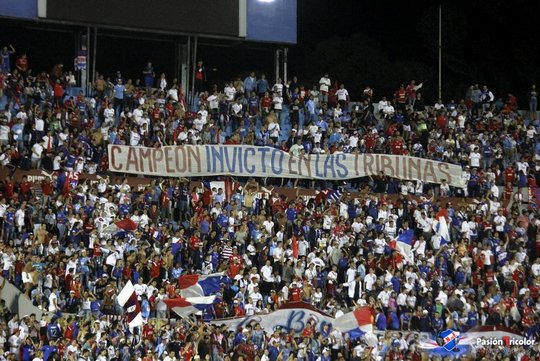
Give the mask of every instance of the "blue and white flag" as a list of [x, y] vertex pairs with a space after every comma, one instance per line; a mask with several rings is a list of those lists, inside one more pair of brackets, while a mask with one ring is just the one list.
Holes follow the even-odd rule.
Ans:
[[438, 223], [436, 227], [437, 228], [437, 232], [440, 236], [440, 245], [442, 246], [447, 244], [451, 242], [448, 225], [444, 216], [442, 216], [438, 218]]
[[412, 263], [413, 261], [412, 250], [412, 246], [414, 238], [414, 233], [412, 229], [407, 229], [397, 237], [396, 249], [403, 257], [407, 262]]

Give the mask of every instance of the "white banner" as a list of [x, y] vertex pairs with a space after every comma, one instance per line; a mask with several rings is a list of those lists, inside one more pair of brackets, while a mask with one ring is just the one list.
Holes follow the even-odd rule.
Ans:
[[282, 308], [268, 314], [263, 314], [237, 318], [219, 319], [211, 321], [210, 324], [221, 325], [226, 325], [230, 330], [234, 330], [258, 323], [260, 323], [262, 328], [266, 330], [273, 330], [279, 327], [287, 332], [293, 330], [297, 333], [302, 332], [307, 324], [311, 320], [315, 320], [316, 330], [320, 332], [325, 324], [330, 324], [336, 319], [319, 311], [307, 304], [299, 302], [297, 303], [290, 303], [284, 307], [289, 306], [293, 308]]
[[343, 153], [325, 154], [308, 154], [297, 158], [276, 148], [239, 145], [166, 146], [159, 148], [153, 148], [136, 146], [108, 145], [109, 171], [157, 176], [175, 177], [229, 175], [251, 177], [300, 178], [334, 180], [342, 180], [384, 174], [398, 179], [419, 180], [429, 183], [441, 183], [444, 178], [451, 186], [464, 187], [461, 167], [458, 165], [409, 156], [378, 154], [347, 154]]

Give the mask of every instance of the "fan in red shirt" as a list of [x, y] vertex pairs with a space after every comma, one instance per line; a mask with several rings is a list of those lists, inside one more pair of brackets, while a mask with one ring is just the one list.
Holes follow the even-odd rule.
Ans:
[[149, 322], [143, 325], [142, 335], [144, 339], [153, 341], [155, 336], [155, 331], [153, 325]]
[[315, 322], [314, 320], [310, 320], [304, 329], [301, 334], [301, 337], [306, 338], [310, 338], [314, 336], [315, 332], [314, 324]]
[[93, 252], [92, 254], [94, 258], [98, 258], [102, 256], [103, 254], [103, 252], [101, 246], [99, 242], [95, 242], [93, 246]]
[[399, 134], [400, 133], [396, 133], [396, 135], [390, 142], [390, 146], [392, 154], [397, 155], [401, 154], [402, 153], [403, 145], [403, 140]]
[[176, 284], [174, 283], [169, 283], [165, 286], [166, 292], [169, 298], [175, 298], [176, 296]]
[[241, 317], [245, 315], [245, 311], [241, 304], [240, 304], [238, 300], [235, 300], [234, 303], [233, 312], [234, 310], [234, 317]]
[[438, 128], [443, 129], [445, 129], [446, 128], [447, 120], [445, 116], [446, 115], [440, 114], [436, 119], [436, 121]]
[[392, 124], [390, 124], [386, 131], [386, 135], [389, 137], [391, 137], [395, 135], [398, 130], [398, 125], [396, 122], [392, 122]]
[[229, 258], [229, 276], [232, 278], [239, 274], [242, 269], [243, 261], [242, 263], [242, 258], [238, 253], [238, 249], [235, 247], [233, 247], [233, 253]]
[[189, 245], [191, 250], [197, 250], [202, 243], [202, 241], [201, 239], [198, 231], [196, 231], [189, 239]]
[[364, 137], [364, 142], [367, 152], [372, 152], [372, 150], [375, 146], [378, 139], [378, 135], [377, 134], [372, 132], [373, 131], [369, 131]]
[[406, 102], [407, 96], [407, 92], [402, 84], [399, 89], [396, 91], [394, 95], [397, 102], [400, 107], [404, 108], [404, 106]]
[[170, 199], [169, 195], [167, 191], [162, 191], [161, 196], [161, 206], [166, 209], [169, 209], [170, 205]]
[[290, 301], [293, 302], [300, 302], [301, 300], [302, 289], [298, 286], [297, 282], [293, 282], [289, 288], [290, 290]]
[[504, 172], [505, 182], [507, 184], [509, 183], [513, 185], [515, 183], [516, 177], [516, 173], [512, 165], [509, 165], [505, 170]]
[[523, 311], [522, 324], [525, 329], [527, 329], [531, 327], [536, 324], [536, 313], [534, 308], [530, 306], [525, 306], [524, 310]]
[[165, 105], [165, 111], [167, 116], [170, 116], [174, 111], [174, 107], [172, 101], [172, 99], [170, 102]]
[[248, 339], [247, 341], [242, 343], [238, 345], [236, 349], [236, 353], [240, 356], [242, 356], [244, 360], [249, 361], [253, 361], [255, 357], [255, 346], [252, 339]]
[[181, 349], [180, 354], [183, 360], [187, 361], [191, 361], [194, 355], [195, 355], [195, 351], [192, 345], [191, 341], [187, 341], [185, 346], [182, 348]]
[[403, 354], [396, 345], [393, 345], [393, 346], [388, 355], [388, 357], [389, 361], [397, 361], [405, 359]]
[[7, 177], [5, 181], [4, 182], [5, 191], [5, 195], [8, 200], [12, 199], [14, 195], [14, 190], [15, 184], [12, 178], [13, 177]]
[[27, 176], [24, 176], [21, 183], [20, 182], [19, 187], [20, 193], [23, 198], [23, 199], [28, 200], [30, 196], [30, 193], [32, 185], [28, 180]]
[[271, 204], [272, 210], [274, 213], [279, 214], [284, 212], [286, 208], [286, 205], [284, 201], [279, 195], [280, 194], [275, 193], [271, 200]]
[[512, 196], [514, 192], [513, 188], [512, 183], [507, 183], [504, 190], [504, 200], [509, 201], [512, 199]]
[[492, 269], [488, 269], [490, 270], [486, 271], [485, 276], [486, 283], [487, 285], [491, 285], [495, 283], [495, 274]]
[[207, 187], [206, 186], [202, 197], [203, 206], [205, 207], [209, 207], [211, 203], [212, 199], [213, 193], [211, 189]]
[[154, 280], [159, 278], [161, 270], [162, 262], [159, 257], [159, 256], [156, 255], [151, 263], [150, 275], [151, 279], [155, 279]]

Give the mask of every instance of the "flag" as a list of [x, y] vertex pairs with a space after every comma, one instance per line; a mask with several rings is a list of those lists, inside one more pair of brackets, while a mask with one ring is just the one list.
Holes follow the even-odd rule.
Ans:
[[440, 241], [440, 245], [442, 246], [448, 244], [451, 240], [448, 227], [445, 216], [442, 216], [438, 218], [437, 232], [440, 236], [441, 237]]
[[408, 229], [398, 236], [396, 244], [396, 250], [403, 256], [406, 261], [411, 263], [413, 262], [412, 255], [412, 247], [414, 236], [412, 229]]
[[118, 221], [108, 226], [103, 229], [103, 233], [105, 234], [118, 236], [119, 235], [124, 235], [128, 233], [137, 229], [137, 224], [132, 220], [128, 218], [126, 218]]
[[298, 246], [298, 241], [297, 237], [293, 235], [291, 240], [292, 246], [293, 257], [294, 259], [298, 259], [298, 251], [299, 253]]
[[117, 297], [117, 300], [120, 306], [124, 308], [126, 317], [129, 327], [137, 327], [142, 325], [143, 321], [140, 304], [133, 285], [129, 280], [120, 293]]
[[342, 195], [340, 191], [339, 190], [335, 190], [331, 189], [327, 191], [326, 197], [328, 202], [335, 202], [339, 201]]
[[171, 252], [174, 257], [181, 249], [182, 243], [180, 238], [173, 238], [173, 240], [171, 244]]
[[208, 189], [211, 189], [212, 187], [210, 181], [206, 180], [204, 180], [201, 182], [203, 186], [204, 187]]
[[183, 275], [179, 277], [178, 281], [181, 297], [202, 297], [211, 295], [220, 291], [224, 276], [224, 272], [221, 273], [217, 273], [206, 275], [191, 274], [187, 275]]
[[188, 317], [189, 315], [204, 311], [210, 312], [216, 296], [208, 296], [204, 297], [184, 297], [169, 299], [165, 299], [164, 301], [167, 306], [181, 317]]
[[441, 346], [438, 345], [435, 340], [429, 339], [431, 340], [427, 340], [419, 342], [418, 346], [421, 352], [425, 352], [432, 356], [437, 356], [441, 358], [448, 357], [459, 357], [465, 355], [470, 354], [471, 348], [471, 344], [461, 344], [457, 346], [454, 350], [450, 351]]
[[357, 338], [369, 333], [373, 333], [373, 317], [371, 311], [369, 307], [362, 307], [350, 312], [345, 314], [337, 318], [333, 323], [333, 327], [343, 332], [348, 332], [351, 338]]

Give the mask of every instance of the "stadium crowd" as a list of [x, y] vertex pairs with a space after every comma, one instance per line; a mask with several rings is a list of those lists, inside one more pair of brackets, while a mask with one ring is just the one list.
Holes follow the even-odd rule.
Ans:
[[[540, 261], [538, 245], [540, 220], [533, 195], [540, 173], [535, 87], [530, 92], [530, 113], [520, 115], [514, 95], [498, 98], [485, 86], [472, 85], [462, 100], [425, 104], [421, 83], [402, 84], [393, 96], [379, 97], [369, 85], [354, 103], [346, 89], [325, 74], [316, 85], [303, 84], [296, 78], [271, 84], [264, 75], [252, 74], [219, 87], [207, 83], [202, 61], [195, 70], [197, 95], [189, 105], [178, 81], [156, 76], [151, 62], [144, 67], [140, 79], [126, 79], [119, 71], [111, 78], [98, 74], [90, 97], [76, 91], [74, 76], [59, 63], [50, 72], [32, 73], [30, 60], [23, 53], [12, 66], [15, 49], [6, 46], [1, 52], [0, 103], [5, 105], [0, 113], [0, 163], [13, 175], [16, 170], [42, 169], [47, 176], [42, 182], [16, 181], [10, 176], [0, 185], [0, 262], [3, 278], [21, 290], [45, 315], [39, 321], [34, 314], [20, 318], [0, 303], [0, 360], [274, 360], [423, 360], [414, 331], [436, 334], [447, 327], [464, 332], [478, 325], [502, 325], [533, 337], [539, 335], [540, 295]], [[295, 155], [306, 153], [381, 153], [410, 155], [461, 164], [467, 188], [392, 179], [383, 173], [342, 184], [304, 180], [295, 185], [319, 188], [316, 198], [286, 197], [273, 190], [276, 185], [294, 185], [287, 179], [245, 179], [228, 199], [221, 188], [192, 187], [191, 179], [155, 179], [143, 192], [132, 188], [126, 180], [108, 173], [107, 143], [154, 147], [187, 144], [246, 144], [276, 147]], [[219, 326], [219, 319], [269, 313], [288, 301], [306, 302], [335, 317], [364, 304], [372, 308], [375, 329], [381, 331], [376, 347], [327, 326], [321, 331], [309, 324], [299, 336], [279, 329], [266, 330], [255, 324], [235, 331]], [[187, 320], [174, 317], [163, 301], [178, 296], [177, 279], [182, 274], [224, 272], [227, 276], [212, 311]], [[130, 330], [124, 323], [115, 297], [129, 279], [135, 286], [145, 323], [141, 330]], [[477, 360], [539, 360], [537, 348], [492, 349], [478, 348]], [[415, 240], [409, 260], [391, 246], [397, 237], [408, 229], [414, 230]], [[105, 231], [109, 225], [126, 217], [137, 223], [137, 230], [110, 235]], [[449, 224], [451, 240], [442, 240], [437, 227], [440, 216]], [[77, 173], [99, 174], [99, 182], [78, 181]], [[182, 245], [173, 253], [173, 243]]]

